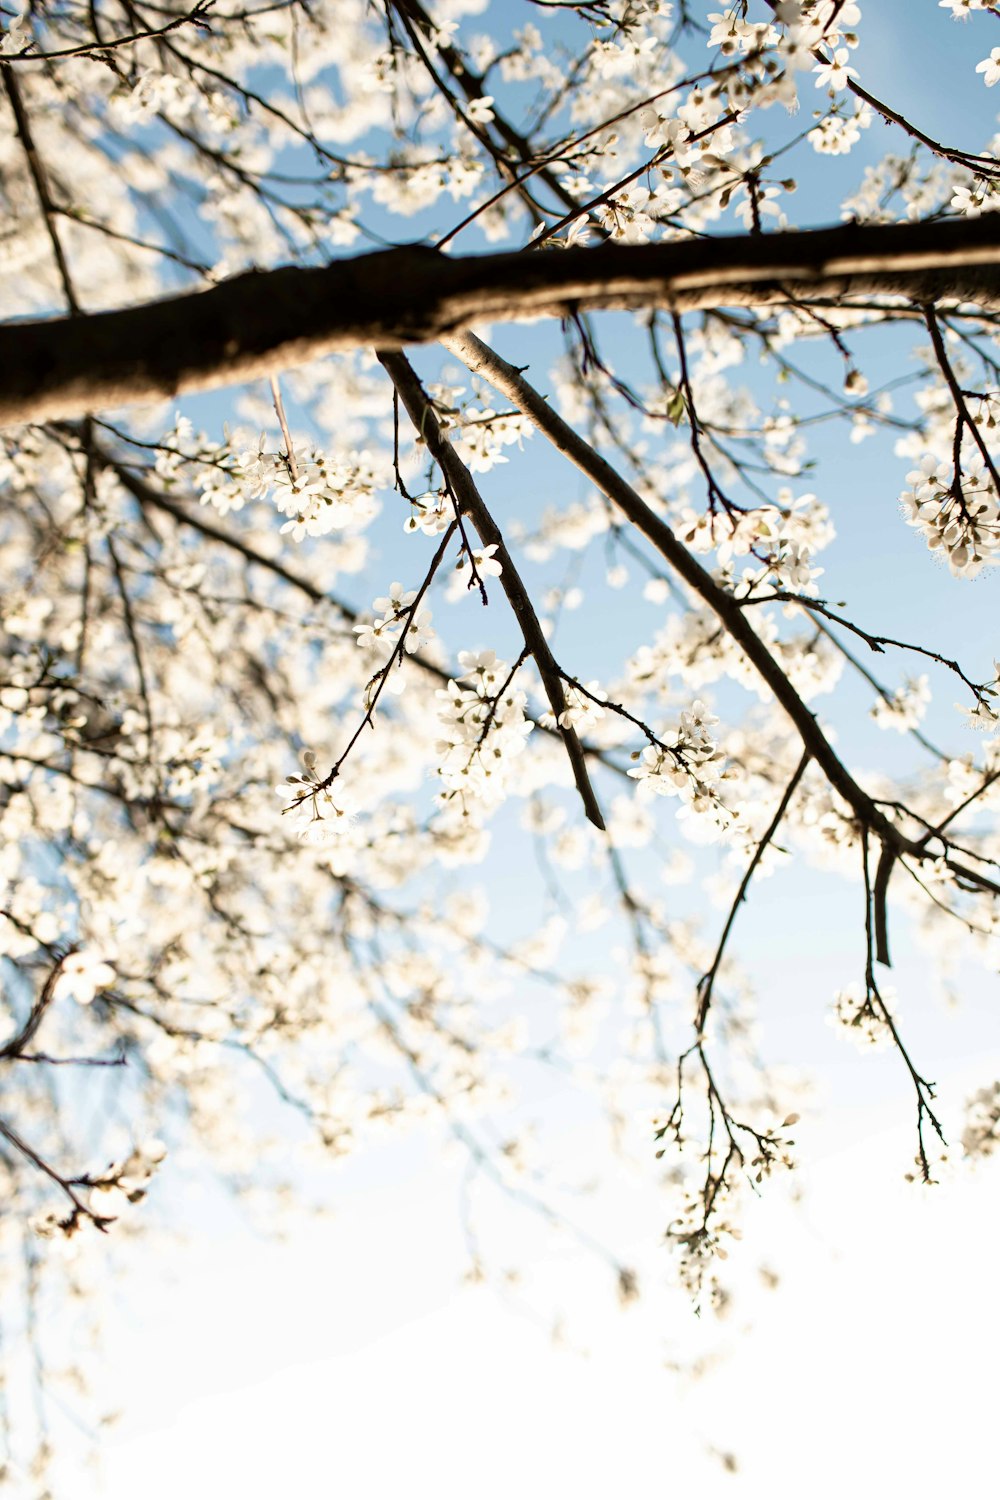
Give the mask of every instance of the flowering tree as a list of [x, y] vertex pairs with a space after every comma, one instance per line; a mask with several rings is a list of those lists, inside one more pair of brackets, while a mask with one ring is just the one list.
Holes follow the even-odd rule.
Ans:
[[[925, 935], [996, 958], [1000, 876], [991, 854], [1000, 752], [927, 733], [932, 679], [980, 730], [998, 726], [996, 661], [956, 661], [933, 637], [903, 641], [830, 600], [818, 560], [838, 524], [836, 478], [808, 473], [830, 425], [890, 452], [904, 521], [960, 581], [1000, 560], [998, 340], [1000, 141], [942, 142], [869, 89], [851, 60], [863, 31], [853, 0], [742, 0], [717, 13], [687, 0], [439, 0], [261, 0], [260, 4], [2, 3], [4, 276], [0, 361], [4, 661], [0, 681], [4, 1100], [0, 1124], [6, 1255], [26, 1265], [30, 1305], [59, 1248], [126, 1232], [171, 1139], [193, 1138], [237, 1180], [275, 1186], [254, 1120], [263, 1086], [305, 1117], [325, 1151], [341, 1155], [378, 1130], [436, 1119], [480, 1175], [554, 1216], [543, 1187], [529, 1187], [517, 1105], [531, 1068], [564, 1067], [616, 1119], [656, 1112], [645, 1142], [670, 1168], [664, 1216], [684, 1281], [701, 1297], [743, 1188], [789, 1165], [794, 1099], [754, 1055], [748, 984], [733, 955], [740, 910], [769, 871], [790, 859], [836, 869], [858, 885], [858, 972], [831, 979], [832, 1019], [864, 1044], [888, 1043], [913, 1082], [918, 1177], [932, 1179], [941, 1128], [925, 1064], [911, 1056], [886, 974], [893, 912], [914, 907]], [[474, 871], [517, 836], [537, 850], [552, 909], [530, 902], [519, 937], [494, 924]], [[862, 716], [913, 741], [922, 760], [867, 773], [852, 763], [850, 711], [815, 706], [847, 677], [863, 684]], [[972, 1104], [965, 1150], [987, 1153], [996, 1141], [1000, 1094], [988, 1083]], [[793, 170], [807, 175], [829, 227], [787, 229]], [[985, 25], [1000, 13], [989, 0], [940, 0], [955, 19]], [[694, 921], [701, 880], [725, 891], [721, 913]], [[619, 946], [608, 969], [586, 936], [607, 921]], [[997, 47], [968, 81], [977, 88], [1000, 80]], [[662, 896], [662, 876], [696, 892], [689, 910]], [[610, 1051], [587, 1040], [604, 1017], [619, 1021]], [[626, 1298], [635, 1278], [607, 1251]]]

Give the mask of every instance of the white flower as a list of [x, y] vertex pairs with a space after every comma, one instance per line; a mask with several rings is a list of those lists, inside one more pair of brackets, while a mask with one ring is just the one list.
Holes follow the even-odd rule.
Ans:
[[847, 48], [839, 48], [834, 53], [832, 59], [816, 65], [816, 88], [828, 85], [833, 91], [847, 87], [850, 77], [857, 77], [857, 70], [846, 65], [850, 53]]
[[987, 87], [991, 87], [1000, 80], [1000, 47], [991, 50], [989, 58], [983, 60], [977, 65], [976, 72], [984, 74], [984, 81]]
[[853, 982], [835, 994], [833, 1006], [827, 1017], [828, 1024], [850, 1037], [862, 1051], [884, 1048], [892, 1041], [892, 1033], [888, 1018], [898, 1019], [898, 1004], [895, 990], [886, 986], [881, 993], [881, 998], [864, 992], [859, 984]]
[[412, 499], [413, 513], [404, 523], [404, 530], [409, 533], [419, 531], [428, 536], [439, 535], [447, 529], [454, 517], [453, 509], [445, 493], [431, 496]]
[[309, 497], [322, 493], [325, 483], [324, 477], [316, 465], [300, 465], [297, 474], [293, 476], [286, 463], [276, 467], [274, 474], [275, 491], [274, 502], [277, 508], [286, 515], [293, 515], [303, 509]]
[[239, 453], [237, 462], [247, 497], [252, 499], [261, 497], [265, 494], [274, 474], [277, 462], [276, 456], [265, 451], [266, 435], [261, 430], [256, 448], [247, 448]]
[[89, 1005], [97, 995], [114, 981], [115, 972], [112, 966], [91, 952], [83, 949], [70, 954], [64, 960], [53, 990], [53, 998], [57, 1000], [70, 996], [82, 1005]]
[[871, 711], [871, 717], [881, 728], [893, 728], [901, 733], [916, 728], [924, 716], [927, 704], [932, 701], [927, 674], [914, 678], [908, 678], [902, 687], [892, 696], [879, 700]]
[[357, 645], [363, 649], [370, 650], [380, 644], [382, 640], [391, 637], [386, 628], [386, 622], [380, 618], [373, 621], [354, 625], [352, 629], [357, 637]]
[[430, 624], [432, 617], [432, 611], [428, 609], [421, 609], [416, 614], [412, 614], [404, 632], [403, 640], [406, 651], [413, 653], [425, 647], [435, 639], [435, 633]]
[[500, 685], [507, 670], [506, 663], [498, 660], [495, 651], [488, 649], [475, 652], [462, 650], [458, 655], [458, 661], [463, 670], [458, 682], [473, 682], [478, 694], [483, 697], [490, 697]]
[[690, 709], [682, 712], [680, 721], [682, 731], [687, 739], [700, 738], [708, 739], [707, 730], [719, 722], [718, 717], [713, 714], [701, 700], [695, 700]]
[[639, 782], [638, 792], [644, 797], [656, 795], [678, 795], [690, 779], [687, 772], [665, 751], [651, 745], [645, 748], [639, 765], [628, 770], [627, 775]]
[[416, 591], [405, 591], [403, 585], [398, 582], [390, 584], [388, 596], [375, 599], [373, 603], [373, 609], [377, 615], [398, 617], [406, 611], [414, 602], [416, 598]]
[[32, 40], [30, 33], [26, 34], [26, 18], [22, 15], [17, 15], [12, 18], [6, 31], [0, 39], [0, 54], [5, 55], [17, 54], [26, 50], [30, 45]]
[[480, 549], [472, 549], [472, 560], [477, 572], [483, 577], [499, 577], [502, 572], [502, 564], [494, 557], [498, 544], [491, 544]]
[[313, 752], [303, 754], [304, 774], [300, 776], [289, 776], [274, 789], [287, 805], [282, 810], [294, 829], [299, 842], [314, 845], [322, 845], [334, 842], [351, 827], [354, 821], [354, 814], [343, 791], [339, 791], [336, 802], [329, 789], [321, 787]]
[[[497, 660], [492, 650], [478, 653], [461, 652], [459, 659], [466, 672], [460, 681], [452, 680], [436, 694], [441, 703], [442, 737], [437, 745], [440, 756], [439, 774], [446, 789], [437, 800], [446, 809], [454, 799], [467, 812], [465, 799], [468, 794], [485, 809], [498, 805], [512, 788], [513, 766], [533, 726], [525, 716], [526, 695], [509, 684], [510, 669], [507, 663]], [[475, 685], [470, 689], [460, 684], [471, 679]]]
[[977, 730], [991, 732], [995, 731], [1000, 721], [1000, 716], [995, 712], [983, 701], [979, 701], [974, 708], [970, 709], [960, 704], [955, 704], [956, 709], [965, 717], [967, 726]]
[[958, 185], [953, 191], [950, 206], [954, 211], [969, 217], [977, 217], [982, 213], [987, 185], [981, 179], [976, 179], [972, 185]]
[[[484, 581], [490, 577], [499, 577], [502, 572], [502, 565], [494, 556], [498, 544], [491, 544], [484, 547], [472, 548], [471, 555], [476, 574]], [[468, 554], [463, 551], [455, 569], [448, 591], [448, 597], [452, 600], [460, 598], [474, 583], [474, 577]]]
[[[598, 681], [592, 681], [585, 684], [586, 692], [582, 691], [571, 684], [567, 684], [564, 689], [565, 707], [558, 717], [559, 726], [573, 729], [580, 733], [586, 732], [605, 716], [604, 708], [594, 699], [602, 697]], [[554, 716], [547, 712], [540, 721], [545, 727], [551, 727], [554, 722]]]

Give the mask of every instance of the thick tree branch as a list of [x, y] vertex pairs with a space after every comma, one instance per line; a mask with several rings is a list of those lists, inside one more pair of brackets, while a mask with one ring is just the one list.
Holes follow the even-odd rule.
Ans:
[[206, 291], [77, 319], [10, 324], [0, 330], [0, 425], [78, 415], [90, 410], [146, 402], [265, 376], [336, 350], [373, 345], [388, 349], [434, 340], [482, 321], [566, 315], [582, 309], [666, 306], [672, 310], [793, 303], [816, 297], [897, 296], [926, 306], [945, 298], [1000, 308], [1000, 213], [974, 219], [884, 226], [859, 226], [635, 246], [604, 245], [593, 248], [452, 258], [418, 245], [337, 261], [327, 267], [289, 267], [245, 273]]

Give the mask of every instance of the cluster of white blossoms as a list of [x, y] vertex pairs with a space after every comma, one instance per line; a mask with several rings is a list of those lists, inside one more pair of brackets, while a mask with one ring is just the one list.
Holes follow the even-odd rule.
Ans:
[[61, 1235], [72, 1236], [88, 1225], [102, 1227], [128, 1214], [129, 1210], [145, 1198], [151, 1181], [167, 1156], [167, 1147], [157, 1138], [151, 1138], [135, 1146], [124, 1160], [112, 1164], [99, 1174], [88, 1178], [87, 1212], [74, 1211], [66, 1215], [52, 1209], [37, 1216], [32, 1223], [35, 1231], [42, 1239]]
[[808, 134], [809, 142], [820, 155], [847, 155], [860, 140], [862, 131], [870, 126], [874, 117], [870, 106], [861, 100], [856, 102], [852, 113], [832, 113], [823, 118]]
[[352, 826], [354, 811], [343, 789], [338, 786], [336, 798], [331, 788], [322, 785], [323, 781], [316, 768], [316, 753], [307, 749], [301, 756], [303, 770], [300, 775], [290, 775], [274, 789], [285, 803], [282, 812], [301, 843], [324, 846], [341, 837]]
[[834, 995], [834, 1002], [827, 1018], [829, 1024], [850, 1037], [861, 1051], [879, 1050], [887, 1046], [893, 1041], [892, 1031], [886, 1017], [889, 1013], [895, 1023], [898, 1019], [895, 990], [887, 986], [880, 991], [881, 999], [868, 993], [861, 984], [853, 982]]
[[962, 1145], [966, 1157], [984, 1159], [993, 1155], [1000, 1143], [1000, 1082], [996, 1082], [977, 1091], [967, 1103], [966, 1125], [962, 1137]]
[[577, 687], [570, 683], [564, 685], [564, 708], [557, 717], [551, 712], [545, 713], [539, 721], [543, 727], [554, 727], [558, 721], [558, 727], [574, 729], [580, 735], [592, 728], [605, 717], [605, 710], [600, 701], [603, 697], [599, 683], [595, 680]]
[[427, 382], [426, 389], [432, 401], [441, 428], [468, 469], [474, 473], [487, 473], [497, 465], [509, 462], [503, 449], [515, 446], [522, 449], [524, 440], [534, 432], [533, 424], [520, 411], [498, 411], [479, 394], [467, 391], [464, 386], [440, 382]]
[[[695, 691], [728, 675], [765, 699], [768, 690], [748, 663], [744, 654], [726, 633], [720, 631], [714, 614], [709, 609], [689, 609], [682, 614], [670, 613], [662, 629], [656, 633], [651, 643], [642, 643], [627, 664], [628, 681], [632, 692], [669, 698], [677, 678]], [[768, 613], [761, 610], [752, 621], [757, 633], [771, 645], [776, 638], [777, 631]]]
[[[377, 598], [373, 602], [374, 619], [353, 626], [358, 646], [365, 650], [375, 651], [388, 645], [394, 653], [401, 643], [406, 652], [415, 653], [434, 641], [435, 633], [431, 626], [432, 612], [428, 607], [416, 606], [417, 591], [405, 590], [401, 583], [393, 581], [386, 596]], [[390, 690], [401, 691], [403, 677], [397, 673], [390, 678]]]
[[978, 11], [990, 11], [997, 14], [998, 8], [995, 0], [938, 0], [939, 7], [950, 11], [955, 19], [967, 20], [972, 13]]
[[994, 178], [973, 174], [965, 180], [957, 182], [954, 186], [949, 206], [955, 212], [968, 217], [978, 217], [984, 212], [994, 210], [1000, 192], [1000, 188]]
[[273, 502], [278, 510], [289, 518], [281, 527], [282, 533], [290, 533], [294, 541], [301, 541], [305, 536], [316, 537], [355, 526], [365, 526], [379, 510], [375, 493], [377, 481], [373, 458], [367, 451], [349, 453], [340, 457], [308, 452], [296, 461], [294, 473], [290, 462], [283, 460], [275, 465], [273, 472]]
[[[1000, 770], [1000, 738], [995, 738], [986, 743], [980, 758], [970, 754], [960, 757], [950, 758], [944, 768], [945, 776], [943, 799], [951, 808], [964, 804], [982, 788], [982, 797], [977, 799], [985, 809], [996, 811], [1000, 806], [1000, 777], [993, 781], [994, 774]], [[989, 785], [983, 789], [984, 780], [989, 780]], [[953, 882], [953, 876], [946, 877]]]
[[469, 813], [476, 804], [485, 809], [494, 807], [506, 797], [516, 772], [516, 764], [534, 724], [526, 717], [526, 694], [513, 686], [511, 668], [491, 650], [459, 652], [458, 661], [464, 672], [439, 691], [441, 728], [438, 773], [446, 789], [438, 799], [445, 807], [458, 796], [463, 813]]
[[810, 47], [818, 45], [836, 46], [842, 43], [852, 48], [858, 45], [857, 27], [861, 18], [861, 7], [853, 0], [780, 0], [775, 9], [779, 20], [797, 31], [797, 35]]
[[775, 7], [775, 19], [785, 29], [781, 34], [770, 21], [757, 22], [741, 17], [739, 6], [732, 6], [729, 11], [712, 13], [707, 17], [711, 27], [706, 45], [721, 50], [724, 56], [748, 55], [781, 42], [784, 49], [802, 53], [808, 60], [796, 61], [796, 65], [803, 68], [812, 66], [811, 50], [819, 46], [835, 47], [842, 42], [848, 47], [856, 46], [858, 41], [855, 29], [862, 15], [858, 4], [834, 0], [781, 0]]
[[127, 125], [146, 124], [161, 116], [180, 122], [197, 115], [203, 125], [220, 132], [231, 130], [236, 118], [234, 107], [224, 91], [200, 89], [193, 79], [160, 69], [148, 68], [141, 73], [131, 88], [112, 95], [111, 105], [118, 118]]
[[922, 674], [916, 677], [908, 677], [902, 686], [889, 696], [879, 699], [870, 711], [871, 717], [880, 728], [891, 729], [904, 733], [917, 728], [924, 718], [927, 706], [932, 701], [928, 675]]
[[372, 201], [407, 217], [424, 211], [440, 197], [447, 194], [455, 203], [473, 193], [484, 178], [484, 165], [465, 151], [460, 150], [448, 159], [429, 158], [432, 147], [406, 146], [401, 149], [400, 156], [408, 165], [406, 173], [378, 175], [370, 185]]
[[726, 758], [712, 732], [718, 720], [699, 699], [683, 712], [671, 743], [650, 744], [641, 752], [633, 752], [632, 758], [639, 763], [628, 770], [627, 775], [637, 781], [637, 793], [643, 800], [659, 796], [675, 796], [680, 798], [690, 813], [711, 813], [719, 831], [730, 824], [731, 818], [720, 802], [718, 784], [724, 772]]
[[72, 997], [79, 1005], [89, 1005], [104, 990], [114, 983], [115, 971], [113, 967], [96, 954], [84, 949], [79, 949], [67, 956], [63, 961], [53, 988], [53, 999], [57, 1000], [66, 997]]
[[705, 44], [710, 48], [718, 48], [725, 57], [750, 54], [775, 41], [778, 33], [770, 22], [752, 22], [738, 16], [738, 7], [734, 6], [729, 13], [710, 13], [707, 18], [711, 27]]
[[[858, 41], [859, 6], [827, 0], [791, 0], [776, 6], [772, 21], [751, 21], [736, 6], [711, 14], [706, 45], [720, 54], [714, 77], [675, 91], [684, 71], [667, 52], [666, 68], [659, 43], [668, 37], [667, 8], [644, 5], [641, 19], [649, 31], [643, 37], [638, 10], [630, 6], [629, 26], [615, 40], [593, 39], [587, 82], [572, 103], [572, 119], [581, 126], [603, 115], [614, 120], [615, 128], [592, 133], [559, 183], [565, 192], [593, 207], [560, 230], [557, 242], [565, 247], [593, 237], [596, 223], [611, 240], [637, 244], [697, 231], [730, 211], [746, 226], [755, 228], [764, 215], [784, 223], [778, 197], [796, 186], [791, 179], [764, 181], [771, 158], [739, 129], [751, 106], [762, 111], [779, 102], [791, 113], [798, 109], [798, 77], [811, 70], [817, 89], [827, 89], [826, 111], [818, 111], [813, 143], [821, 151], [847, 153], [872, 118], [868, 106], [856, 101], [853, 115], [844, 116], [843, 93], [856, 73], [847, 60]], [[655, 169], [663, 178], [637, 182], [622, 170], [626, 144], [658, 152]], [[633, 100], [645, 93], [649, 101], [635, 110]], [[532, 238], [546, 233], [547, 225], [538, 222]], [[621, 83], [627, 76], [634, 87], [626, 93]]]
[[166, 487], [193, 486], [202, 502], [224, 516], [241, 510], [248, 501], [270, 499], [280, 514], [287, 517], [280, 530], [296, 541], [367, 525], [378, 513], [377, 491], [386, 477], [368, 449], [329, 455], [302, 445], [292, 456], [269, 449], [267, 434], [262, 430], [254, 442], [227, 431], [223, 443], [212, 443], [204, 433], [196, 433], [190, 419], [178, 414], [173, 427], [159, 443], [154, 470]]
[[812, 594], [816, 592], [813, 581], [823, 571], [811, 568], [812, 555], [826, 547], [835, 535], [827, 507], [809, 492], [797, 497], [786, 487], [778, 492], [775, 502], [743, 510], [718, 508], [714, 511], [696, 512], [690, 505], [683, 508], [676, 525], [679, 538], [694, 552], [705, 554], [714, 550], [723, 568], [737, 558], [753, 554], [764, 566], [745, 575], [744, 582], [758, 586], [767, 577], [774, 587]]
[[645, 131], [644, 142], [647, 146], [667, 150], [672, 166], [682, 170], [691, 166], [701, 155], [701, 147], [691, 141], [692, 131], [683, 119], [668, 114], [666, 101], [660, 101], [659, 105], [654, 104], [639, 112], [638, 121]]
[[495, 556], [500, 544], [492, 543], [487, 545], [473, 546], [470, 552], [463, 549], [450, 577], [447, 590], [447, 598], [453, 602], [464, 597], [470, 588], [475, 588], [477, 576], [484, 584], [488, 578], [499, 578], [502, 574], [502, 564]]
[[984, 565], [1000, 563], [1000, 507], [994, 486], [978, 454], [971, 454], [964, 463], [960, 484], [949, 470], [949, 461], [927, 453], [916, 470], [907, 473], [907, 481], [911, 488], [900, 495], [900, 505], [906, 523], [922, 534], [928, 547], [945, 558], [953, 575], [973, 578]]
[[965, 716], [968, 727], [994, 733], [1000, 725], [1000, 715], [986, 703], [980, 700], [973, 708], [969, 709], [962, 705], [955, 705]]
[[497, 465], [509, 462], [503, 448], [514, 446], [521, 448], [525, 437], [530, 436], [534, 429], [529, 419], [517, 412], [498, 413], [490, 406], [463, 410], [458, 430], [448, 435], [461, 459], [472, 473], [487, 473]]
[[633, 185], [614, 194], [596, 210], [599, 222], [610, 239], [623, 244], [642, 244], [652, 239], [657, 232], [659, 220], [678, 206], [676, 195], [668, 188], [662, 186], [652, 191], [641, 185]]
[[[800, 1121], [799, 1113], [792, 1111], [769, 1127], [751, 1131], [727, 1118], [727, 1142], [739, 1150], [742, 1172], [729, 1175], [722, 1164], [727, 1151], [712, 1150], [713, 1129], [706, 1130], [710, 1140], [703, 1172], [678, 1162], [673, 1170], [677, 1186], [682, 1189], [681, 1212], [669, 1225], [666, 1236], [677, 1252], [680, 1283], [699, 1301], [707, 1293], [710, 1303], [720, 1312], [728, 1299], [718, 1279], [717, 1262], [728, 1259], [727, 1242], [740, 1240], [743, 1234], [734, 1211], [737, 1200], [748, 1188], [796, 1165], [791, 1153], [796, 1141], [784, 1133]], [[668, 1118], [655, 1114], [652, 1123], [655, 1141], [682, 1144], [684, 1131], [689, 1127], [688, 1111], [680, 1107], [695, 1086], [692, 1082], [678, 1090], [676, 1111]], [[658, 1159], [665, 1156], [669, 1147], [664, 1143], [656, 1152]]]
[[404, 531], [409, 534], [420, 532], [428, 537], [442, 534], [455, 519], [455, 506], [444, 488], [410, 497], [411, 513], [406, 519], [403, 526]]
[[858, 45], [857, 25], [861, 14], [859, 5], [828, 0], [783, 0], [775, 6], [775, 23], [750, 21], [740, 16], [735, 5], [729, 12], [710, 14], [709, 47], [718, 47], [724, 57], [745, 58], [749, 75], [754, 79], [753, 102], [762, 109], [778, 101], [792, 112], [798, 105], [795, 73], [811, 70], [815, 76], [815, 88], [827, 88], [832, 95], [846, 88], [857, 72], [848, 63], [851, 49]]
[[[961, 704], [954, 705], [965, 718], [967, 726], [976, 730], [994, 733], [1000, 728], [1000, 705], [993, 706], [1000, 697], [1000, 662], [994, 660], [994, 681], [977, 689], [975, 705], [970, 708]], [[986, 699], [993, 699], [994, 703], [990, 703]]]

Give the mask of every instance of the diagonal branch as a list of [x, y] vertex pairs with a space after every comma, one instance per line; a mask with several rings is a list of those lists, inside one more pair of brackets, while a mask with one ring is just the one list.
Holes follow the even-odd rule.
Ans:
[[25, 1055], [24, 1050], [34, 1038], [40, 1026], [46, 1012], [54, 997], [56, 984], [60, 975], [66, 955], [57, 959], [27, 1017], [21, 1027], [0, 1046], [0, 1060], [22, 1059]]
[[536, 664], [547, 697], [569, 757], [575, 781], [589, 821], [603, 831], [605, 823], [587, 771], [584, 749], [573, 727], [559, 723], [566, 708], [562, 674], [548, 644], [526, 588], [504, 544], [500, 530], [484, 502], [467, 467], [462, 463], [449, 441], [443, 435], [432, 406], [405, 354], [382, 351], [377, 356], [388, 374], [417, 432], [423, 436], [429, 451], [451, 487], [461, 511], [469, 516], [485, 546], [494, 546], [497, 559], [501, 564], [500, 582], [518, 622], [525, 643]]
[[630, 485], [556, 413], [516, 370], [471, 333], [444, 340], [448, 348], [529, 416], [552, 443], [598, 486], [651, 542], [695, 594], [707, 604], [762, 677], [799, 732], [804, 746], [861, 822], [876, 830], [880, 837], [895, 842], [900, 835], [860, 786], [855, 782], [821, 730], [816, 719], [747, 620], [740, 601], [720, 586]]
[[19, 84], [6, 59], [0, 66], [0, 79], [14, 118], [16, 132], [23, 150], [63, 288], [70, 317], [77, 317], [81, 311], [73, 280], [56, 222], [59, 211], [53, 199], [45, 165], [35, 143], [27, 110], [25, 109]]
[[[884, 847], [922, 859], [930, 858], [925, 841], [914, 840], [888, 819], [874, 799], [858, 784], [827, 738], [817, 720], [745, 616], [742, 602], [722, 588], [624, 478], [560, 417], [518, 371], [471, 333], [445, 338], [446, 347], [529, 417], [543, 434], [617, 506], [661, 554], [687, 586], [713, 611], [720, 623], [760, 675], [797, 730], [803, 746], [851, 810], [862, 833], [874, 833]], [[943, 858], [950, 871], [975, 888], [1000, 895], [999, 884], [946, 853]]]

